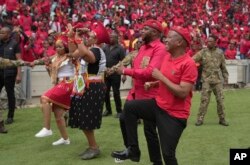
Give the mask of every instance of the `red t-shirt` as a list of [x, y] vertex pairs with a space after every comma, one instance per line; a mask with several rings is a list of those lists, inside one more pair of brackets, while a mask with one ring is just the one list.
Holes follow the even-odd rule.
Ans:
[[21, 15], [19, 20], [19, 24], [22, 26], [24, 31], [30, 31], [31, 30], [32, 20], [31, 16], [29, 16]]
[[231, 50], [232, 49], [228, 49], [225, 51], [225, 55], [226, 59], [235, 59], [236, 53], [237, 53], [235, 49]]
[[18, 4], [17, 0], [7, 0], [6, 3], [6, 10], [9, 11], [13, 11], [18, 9], [19, 2]]
[[250, 40], [248, 41], [246, 40], [242, 40], [240, 44], [240, 53], [243, 54], [247, 54], [250, 49]]
[[229, 41], [228, 37], [224, 37], [222, 35], [219, 39], [218, 46], [221, 48], [227, 48], [229, 43]]
[[[165, 57], [162, 63], [161, 70], [161, 71], [165, 77], [166, 77], [172, 82], [176, 84], [180, 84], [182, 82], [187, 82], [193, 84], [196, 82], [197, 76], [198, 74], [196, 65], [193, 59], [187, 54], [184, 55], [175, 59], [172, 59], [170, 55], [165, 56]], [[174, 95], [173, 94], [166, 86], [166, 85], [161, 82], [160, 81], [158, 92], [156, 97], [156, 101], [158, 106], [165, 111], [170, 115], [177, 118], [187, 119], [189, 117], [190, 113], [191, 101], [192, 95], [192, 91], [190, 91], [189, 95], [184, 99], [178, 97]]]

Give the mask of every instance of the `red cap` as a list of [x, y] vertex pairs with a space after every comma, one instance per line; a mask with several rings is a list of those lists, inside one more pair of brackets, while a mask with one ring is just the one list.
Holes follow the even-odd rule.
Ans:
[[142, 25], [144, 26], [148, 26], [157, 30], [160, 32], [162, 32], [163, 28], [162, 30], [162, 26], [161, 23], [155, 20], [148, 20]]
[[188, 44], [189, 46], [191, 42], [191, 38], [190, 33], [188, 30], [188, 29], [178, 26], [172, 28], [170, 29], [176, 32], [182, 36], [186, 41]]
[[95, 32], [98, 42], [97, 40], [97, 44], [105, 43], [109, 44], [110, 42], [110, 38], [107, 30], [103, 25], [103, 24], [99, 22], [95, 22], [93, 23], [91, 28], [93, 32]]

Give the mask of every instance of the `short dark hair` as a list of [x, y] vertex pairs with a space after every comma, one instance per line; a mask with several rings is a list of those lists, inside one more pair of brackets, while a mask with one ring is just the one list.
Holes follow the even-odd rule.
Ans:
[[210, 33], [209, 38], [213, 38], [216, 42], [218, 38], [216, 35], [212, 34], [211, 35]]

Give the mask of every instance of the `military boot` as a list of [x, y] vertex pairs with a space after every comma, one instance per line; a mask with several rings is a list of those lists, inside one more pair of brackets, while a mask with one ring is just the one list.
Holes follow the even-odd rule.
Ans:
[[225, 119], [220, 119], [219, 124], [225, 126], [229, 126], [228, 122], [225, 121]]
[[5, 129], [4, 125], [4, 121], [1, 121], [0, 124], [0, 133], [7, 133], [8, 132], [7, 129]]
[[198, 121], [194, 124], [197, 126], [201, 126], [203, 123], [203, 121], [201, 120], [196, 120]]
[[199, 116], [198, 114], [197, 122], [195, 124], [196, 126], [200, 126], [204, 124], [203, 123], [204, 116]]

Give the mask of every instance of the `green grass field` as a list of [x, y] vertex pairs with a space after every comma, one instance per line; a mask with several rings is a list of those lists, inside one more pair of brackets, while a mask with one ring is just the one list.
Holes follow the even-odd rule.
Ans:
[[[16, 111], [14, 124], [7, 126], [9, 134], [0, 134], [0, 165], [19, 165], [23, 164], [28, 165], [97, 165], [111, 165], [115, 164], [113, 159], [110, 155], [111, 151], [116, 150], [124, 149], [122, 142], [118, 119], [111, 117], [107, 117], [103, 118], [102, 128], [96, 131], [96, 136], [102, 153], [99, 158], [86, 161], [81, 160], [77, 155], [87, 147], [86, 139], [80, 130], [68, 128], [69, 136], [70, 134], [71, 144], [67, 146], [51, 146], [52, 142], [59, 139], [59, 134], [52, 117], [52, 128], [54, 133], [52, 136], [44, 138], [35, 138], [34, 135], [42, 128], [42, 116], [39, 108], [33, 108], [29, 109], [20, 109]], [[224, 127], [218, 124], [218, 119], [216, 111], [216, 104], [214, 96], [211, 99], [207, 115], [203, 126], [197, 127], [194, 125], [199, 105], [200, 94], [195, 92], [192, 104], [192, 112], [188, 122], [188, 125], [182, 136], [177, 149], [177, 158], [180, 165], [229, 165], [229, 148], [245, 148], [250, 147], [250, 103], [249, 99], [250, 93], [250, 89], [240, 89], [238, 90], [230, 90], [225, 92], [226, 118], [230, 125], [229, 127]], [[145, 139], [142, 129], [142, 124], [139, 128], [140, 147], [142, 154], [140, 163], [134, 163], [128, 160], [121, 164], [128, 165], [133, 164], [150, 165]]]

